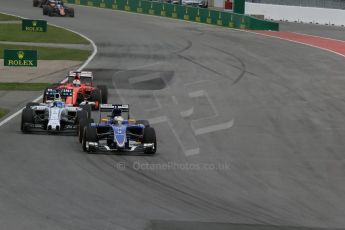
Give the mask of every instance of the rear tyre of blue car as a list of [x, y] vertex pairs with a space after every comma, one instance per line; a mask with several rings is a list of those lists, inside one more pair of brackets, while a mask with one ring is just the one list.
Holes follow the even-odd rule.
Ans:
[[91, 118], [91, 114], [92, 108], [89, 104], [84, 104], [86, 105], [80, 105], [79, 107], [83, 109], [83, 112], [84, 110], [87, 114], [87, 118]]
[[79, 122], [79, 128], [78, 135], [79, 143], [82, 143], [83, 136], [83, 132], [85, 128], [86, 127], [90, 125], [88, 124], [94, 123], [94, 120], [92, 119], [87, 118], [85, 119], [81, 119]]

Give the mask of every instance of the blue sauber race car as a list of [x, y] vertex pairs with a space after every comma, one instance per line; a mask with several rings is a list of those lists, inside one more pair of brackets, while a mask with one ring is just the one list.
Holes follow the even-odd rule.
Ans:
[[[129, 117], [129, 105], [119, 104], [100, 104], [100, 122], [96, 123], [91, 119], [87, 119], [80, 121], [79, 140], [82, 144], [82, 148], [86, 152], [108, 151], [113, 152], [143, 152], [146, 154], [155, 154], [157, 149], [156, 134], [154, 128], [150, 127], [148, 120], [135, 120]], [[106, 113], [107, 117], [101, 117]]]

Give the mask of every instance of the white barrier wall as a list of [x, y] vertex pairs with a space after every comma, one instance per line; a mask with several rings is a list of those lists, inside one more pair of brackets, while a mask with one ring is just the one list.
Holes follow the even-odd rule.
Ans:
[[220, 8], [224, 8], [224, 0], [214, 0], [214, 7]]
[[253, 14], [264, 15], [266, 19], [283, 20], [303, 22], [308, 23], [312, 22], [313, 23], [325, 24], [332, 25], [332, 24], [340, 26], [345, 24], [345, 10], [318, 8], [280, 5], [264, 4], [246, 2], [245, 9], [245, 14]]

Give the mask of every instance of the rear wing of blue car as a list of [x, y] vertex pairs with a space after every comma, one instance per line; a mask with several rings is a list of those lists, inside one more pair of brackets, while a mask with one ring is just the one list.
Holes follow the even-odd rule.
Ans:
[[122, 111], [123, 112], [129, 112], [129, 105], [127, 104], [101, 104], [100, 107], [100, 112], [111, 112], [115, 109], [118, 109]]
[[127, 119], [131, 118], [130, 117], [129, 112], [130, 112], [129, 105], [127, 104], [101, 104], [100, 107], [100, 113], [111, 113], [110, 117], [119, 116], [123, 116], [124, 113], [127, 114]]

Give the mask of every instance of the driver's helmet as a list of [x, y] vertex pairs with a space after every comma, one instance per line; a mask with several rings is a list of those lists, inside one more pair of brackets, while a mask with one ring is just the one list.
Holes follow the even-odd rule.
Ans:
[[62, 99], [60, 93], [55, 93], [54, 97], [54, 101], [62, 101]]
[[61, 101], [54, 101], [53, 103], [53, 107], [63, 108], [64, 107], [64, 103]]
[[113, 120], [113, 123], [116, 125], [121, 125], [123, 123], [124, 119], [122, 116], [115, 116]]
[[81, 79], [80, 74], [80, 72], [76, 72], [75, 78], [73, 79], [78, 80], [80, 80]]
[[72, 86], [79, 87], [81, 85], [81, 81], [79, 79], [75, 79], [76, 80], [73, 80], [72, 84], [74, 85]]
[[64, 107], [64, 103], [63, 102], [60, 94], [58, 93], [57, 92], [54, 96], [54, 100], [52, 105], [53, 107], [57, 107], [61, 108]]
[[62, 102], [61, 98], [55, 98], [53, 102], [53, 107], [63, 108], [64, 107], [64, 103]]
[[116, 108], [114, 109], [113, 109], [111, 117], [112, 116], [113, 117], [118, 116], [122, 116], [122, 112], [121, 109]]

